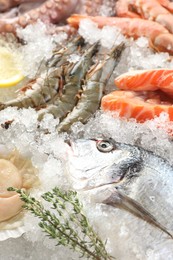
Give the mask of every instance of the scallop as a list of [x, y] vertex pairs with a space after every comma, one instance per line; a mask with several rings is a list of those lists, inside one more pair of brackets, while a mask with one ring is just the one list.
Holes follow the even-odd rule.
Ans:
[[[10, 236], [10, 229], [14, 234], [14, 229], [20, 225], [22, 225], [22, 219], [23, 215], [22, 208], [23, 203], [20, 198], [19, 194], [15, 192], [11, 192], [6, 189], [9, 187], [13, 187], [19, 189], [25, 189], [26, 191], [36, 186], [38, 186], [39, 182], [37, 175], [37, 170], [32, 164], [30, 160], [26, 158], [19, 154], [19, 152], [15, 150], [4, 157], [1, 153], [0, 156], [0, 241], [5, 239], [2, 239], [1, 240], [1, 236], [6, 239], [8, 237], [4, 236], [3, 232], [8, 231], [8, 236]], [[18, 235], [16, 232], [15, 236], [21, 235], [20, 231]], [[20, 230], [22, 229], [17, 229]]]
[[0, 159], [0, 197], [9, 197], [13, 195], [12, 192], [8, 192], [7, 189], [8, 187], [12, 187], [20, 189], [22, 186], [22, 177], [20, 172], [14, 164], [13, 166], [13, 163], [9, 161], [4, 159]]
[[3, 221], [15, 216], [16, 215], [21, 211], [22, 205], [23, 204], [18, 194], [17, 194], [10, 197], [4, 198], [0, 198], [0, 221]]

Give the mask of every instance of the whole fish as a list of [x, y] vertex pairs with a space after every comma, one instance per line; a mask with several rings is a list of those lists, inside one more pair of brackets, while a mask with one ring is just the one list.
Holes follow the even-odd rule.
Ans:
[[[103, 198], [101, 202], [108, 205], [124, 209], [150, 223], [164, 232], [173, 238], [170, 230], [161, 221], [166, 219], [169, 221], [168, 215], [173, 216], [171, 209], [173, 213], [173, 205], [169, 199], [168, 201], [166, 195], [173, 196], [171, 182], [173, 186], [173, 168], [170, 164], [160, 157], [139, 147], [126, 144], [119, 143], [110, 138], [108, 139], [95, 139], [87, 140], [81, 139], [74, 141], [67, 141], [69, 146], [68, 151], [67, 171], [69, 175], [74, 189], [79, 190], [94, 190], [102, 188], [102, 192], [110, 188], [111, 186], [111, 193], [107, 197]], [[154, 195], [155, 201], [150, 200]]]

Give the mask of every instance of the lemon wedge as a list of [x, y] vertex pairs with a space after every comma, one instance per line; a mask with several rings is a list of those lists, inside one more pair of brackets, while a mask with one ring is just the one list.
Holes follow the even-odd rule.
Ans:
[[1, 88], [10, 87], [17, 85], [24, 77], [20, 69], [21, 65], [20, 57], [17, 57], [16, 53], [13, 52], [4, 47], [0, 47], [0, 86]]

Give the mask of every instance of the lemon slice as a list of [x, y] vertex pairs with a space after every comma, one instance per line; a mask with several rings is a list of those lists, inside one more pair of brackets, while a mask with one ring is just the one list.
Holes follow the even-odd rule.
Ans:
[[1, 88], [10, 87], [17, 85], [24, 77], [20, 69], [21, 65], [20, 57], [17, 57], [16, 53], [14, 53], [6, 48], [4, 47], [0, 47], [0, 86]]

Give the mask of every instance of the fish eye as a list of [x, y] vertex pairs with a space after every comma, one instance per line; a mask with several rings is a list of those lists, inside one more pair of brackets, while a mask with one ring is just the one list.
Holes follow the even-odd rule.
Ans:
[[101, 152], [106, 152], [104, 153], [109, 152], [110, 152], [115, 149], [114, 144], [109, 140], [99, 140], [101, 141], [97, 141], [96, 145], [97, 149]]

